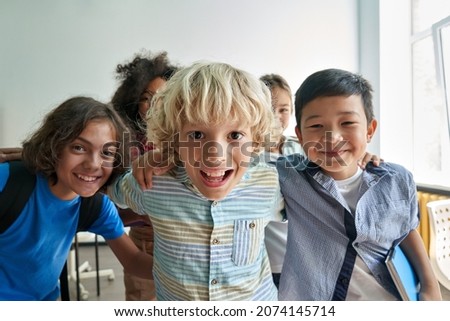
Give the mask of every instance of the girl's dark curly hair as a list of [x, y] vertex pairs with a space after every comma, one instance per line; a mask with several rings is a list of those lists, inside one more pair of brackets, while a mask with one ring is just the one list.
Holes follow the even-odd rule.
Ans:
[[114, 95], [111, 102], [116, 111], [121, 115], [123, 119], [127, 121], [130, 128], [136, 133], [145, 133], [145, 127], [138, 111], [140, 97], [147, 87], [149, 82], [159, 77], [168, 80], [175, 72], [178, 68], [170, 63], [167, 56], [167, 52], [162, 52], [153, 56], [150, 52], [143, 52], [135, 55], [134, 59], [129, 63], [117, 65], [116, 70], [117, 75], [116, 77], [121, 83]]
[[115, 156], [113, 173], [106, 184], [112, 181], [116, 176], [124, 171], [124, 163], [127, 164], [127, 160], [122, 158], [127, 156], [123, 151], [125, 147], [122, 142], [124, 133], [129, 131], [122, 119], [112, 107], [88, 97], [82, 97], [81, 96], [71, 98], [65, 101], [46, 115], [40, 127], [27, 139], [23, 141], [22, 159], [30, 170], [41, 173], [49, 179], [51, 183], [57, 184], [56, 168], [61, 154], [64, 148], [78, 137], [86, 127], [89, 122], [95, 120], [104, 120], [110, 122], [115, 130], [116, 140], [119, 144], [119, 149]]

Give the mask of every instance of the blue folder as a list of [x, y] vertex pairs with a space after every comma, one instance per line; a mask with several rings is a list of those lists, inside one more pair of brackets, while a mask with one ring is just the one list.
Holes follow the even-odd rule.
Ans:
[[419, 290], [420, 286], [418, 278], [412, 266], [398, 244], [390, 250], [386, 259], [386, 263], [387, 267], [396, 286], [401, 296], [402, 300], [407, 301], [419, 301]]

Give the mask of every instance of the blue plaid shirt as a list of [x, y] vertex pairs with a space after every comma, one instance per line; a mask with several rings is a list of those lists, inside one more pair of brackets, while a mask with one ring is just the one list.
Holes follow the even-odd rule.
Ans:
[[299, 154], [280, 158], [277, 162], [281, 190], [284, 197], [288, 221], [289, 219], [287, 249], [280, 282], [279, 300], [345, 300], [356, 256], [360, 256], [378, 282], [387, 290], [398, 297], [397, 291], [384, 263], [388, 251], [394, 243], [404, 238], [409, 232], [417, 227], [419, 222], [416, 188], [412, 175], [404, 168], [396, 164], [382, 163], [378, 168], [369, 163], [363, 174], [356, 211], [353, 215], [339, 192], [334, 180], [325, 174], [314, 164], [309, 162]]

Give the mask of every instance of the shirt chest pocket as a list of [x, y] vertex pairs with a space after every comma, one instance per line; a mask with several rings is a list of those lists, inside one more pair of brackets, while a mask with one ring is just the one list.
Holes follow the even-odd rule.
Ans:
[[383, 204], [377, 204], [368, 209], [369, 214], [373, 221], [373, 225], [375, 229], [375, 238], [377, 242], [390, 244], [395, 240], [408, 233], [411, 228], [411, 211], [406, 200], [394, 200], [389, 203]]
[[252, 220], [236, 220], [234, 224], [233, 246], [232, 257], [232, 261], [238, 266], [242, 266], [252, 264], [257, 260], [260, 254], [262, 243], [264, 240], [264, 219], [254, 219]]

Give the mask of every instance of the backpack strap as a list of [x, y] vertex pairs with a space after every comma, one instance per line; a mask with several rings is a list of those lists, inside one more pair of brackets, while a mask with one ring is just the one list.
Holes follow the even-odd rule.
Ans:
[[70, 301], [70, 294], [68, 280], [68, 274], [67, 259], [65, 262], [59, 278], [60, 284], [60, 295], [61, 301]]
[[[81, 202], [79, 219], [77, 228], [77, 232], [86, 231], [95, 221], [99, 216], [103, 203], [103, 199], [102, 194], [98, 193], [94, 195], [86, 198], [82, 197]], [[62, 301], [70, 301], [70, 294], [68, 281], [67, 260], [66, 261], [60, 275], [60, 289], [61, 295], [60, 297]], [[78, 299], [79, 297], [79, 279], [77, 282], [77, 287]], [[76, 254], [76, 263], [78, 260]], [[79, 277], [77, 273], [77, 278]], [[77, 251], [77, 244], [76, 249]]]
[[35, 187], [36, 181], [36, 175], [30, 172], [26, 167], [22, 161], [9, 161], [10, 173], [7, 182], [2, 192], [0, 192], [0, 233], [4, 232], [13, 224], [20, 214], [32, 193]]
[[83, 231], [87, 231], [99, 216], [103, 205], [103, 196], [101, 193], [97, 193], [90, 197], [84, 197], [81, 199], [80, 212], [77, 230], [77, 232]]

